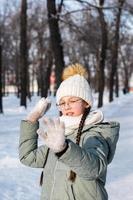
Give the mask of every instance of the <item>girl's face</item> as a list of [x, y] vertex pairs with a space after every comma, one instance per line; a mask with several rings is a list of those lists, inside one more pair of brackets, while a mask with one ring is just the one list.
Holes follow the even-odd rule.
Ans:
[[61, 99], [58, 106], [60, 111], [61, 111], [63, 115], [68, 116], [78, 116], [84, 113], [85, 108], [89, 107], [89, 105], [85, 101], [78, 97], [68, 96], [62, 98]]

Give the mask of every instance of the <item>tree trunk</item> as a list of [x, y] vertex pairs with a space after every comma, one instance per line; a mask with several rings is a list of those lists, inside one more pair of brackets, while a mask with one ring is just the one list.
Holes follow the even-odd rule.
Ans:
[[50, 84], [50, 78], [51, 70], [53, 63], [53, 59], [52, 54], [50, 50], [47, 51], [46, 60], [46, 65], [47, 67], [45, 73], [45, 82], [44, 93], [44, 97], [47, 97], [48, 93], [48, 91]]
[[21, 81], [20, 78], [20, 73], [21, 75], [20, 70], [20, 62], [19, 58], [20, 56], [17, 50], [17, 48], [15, 53], [16, 53], [15, 67], [16, 82], [16, 96], [19, 98], [21, 94], [20, 91], [21, 91], [20, 82]]
[[55, 70], [57, 83], [57, 87], [58, 87], [61, 81], [61, 77], [62, 71], [64, 67], [64, 56], [63, 52], [62, 41], [59, 26], [59, 16], [57, 15], [56, 6], [56, 1], [54, 0], [47, 0], [48, 19], [49, 25], [50, 34], [51, 44], [52, 49], [54, 58], [55, 66], [56, 67]]
[[3, 113], [3, 109], [2, 96], [3, 96], [2, 93], [2, 46], [0, 43], [0, 113]]
[[118, 69], [116, 72], [115, 85], [115, 96], [118, 97], [119, 97], [119, 82]]
[[122, 10], [123, 5], [125, 0], [119, 0], [119, 6], [118, 11], [116, 15], [115, 33], [114, 34], [114, 42], [112, 46], [112, 57], [111, 66], [110, 81], [110, 85], [109, 98], [109, 102], [113, 101], [113, 95], [114, 83], [114, 79], [116, 75], [117, 69], [118, 52], [119, 40], [119, 33], [120, 25], [120, 21]]
[[129, 78], [131, 73], [128, 71], [130, 71], [128, 65], [126, 64], [126, 60], [125, 60], [121, 50], [120, 51], [121, 57], [124, 68], [124, 74], [123, 87], [123, 93], [125, 94], [129, 92]]
[[47, 97], [48, 93], [48, 91], [50, 83], [49, 79], [50, 77], [51, 69], [53, 62], [53, 60], [51, 58], [51, 51], [48, 50], [47, 53], [45, 60], [45, 64], [44, 61], [44, 59], [42, 58], [40, 58], [39, 65], [39, 93], [41, 96], [42, 97]]
[[28, 57], [27, 40], [27, 0], [22, 0], [21, 6], [20, 23], [20, 39], [21, 37], [20, 46], [20, 67], [21, 75], [20, 73], [21, 79], [21, 98], [20, 105], [23, 106], [27, 107], [26, 96], [27, 98], [27, 93], [28, 77]]
[[125, 92], [128, 93], [129, 91], [129, 76], [130, 78], [128, 71], [127, 66], [124, 66], [125, 77], [124, 84]]
[[[108, 39], [107, 36], [107, 26], [104, 16], [103, 10], [100, 7], [98, 10], [99, 14], [99, 18], [101, 27], [101, 47], [99, 59], [99, 63], [98, 68], [99, 68], [98, 72], [99, 70], [98, 77], [98, 90], [99, 94], [98, 101], [98, 107], [102, 107], [103, 103], [103, 97], [105, 82], [105, 75], [104, 71], [106, 58], [107, 46]], [[104, 1], [101, 2], [103, 3], [99, 2], [101, 3], [100, 6], [102, 7], [104, 3]]]
[[44, 67], [43, 62], [44, 64], [43, 59], [44, 58], [40, 58], [39, 68], [40, 80], [40, 89], [41, 97], [44, 97], [44, 93], [43, 95], [44, 92], [45, 82], [45, 74]]

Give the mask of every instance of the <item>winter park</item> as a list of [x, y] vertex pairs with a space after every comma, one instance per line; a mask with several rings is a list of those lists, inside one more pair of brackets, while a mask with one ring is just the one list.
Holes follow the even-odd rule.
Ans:
[[122, 200], [133, 200], [133, 104], [133, 61], [132, 57], [133, 47], [133, 0], [95, 0], [39, 0], [15, 0], [11, 1], [5, 0], [0, 0], [0, 128], [0, 200]]

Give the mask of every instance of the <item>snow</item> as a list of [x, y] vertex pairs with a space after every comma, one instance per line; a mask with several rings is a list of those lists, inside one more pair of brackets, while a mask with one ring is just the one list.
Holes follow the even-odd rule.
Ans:
[[[20, 127], [20, 123], [21, 119], [24, 119], [27, 114], [32, 108], [40, 97], [33, 97], [32, 102], [28, 102], [28, 107], [26, 111], [25, 108], [19, 106], [19, 99], [12, 95], [3, 98], [4, 110], [4, 114], [0, 114], [0, 174], [0, 200], [36, 200], [40, 198], [41, 189], [39, 185], [39, 180], [41, 172], [41, 169], [35, 169], [27, 167], [21, 164], [18, 158], [18, 148]], [[107, 95], [104, 99], [105, 105], [101, 109], [104, 113], [105, 119], [110, 121], [114, 120], [119, 121], [121, 125], [120, 132], [120, 136], [117, 147], [115, 156], [113, 161], [108, 167], [107, 179], [106, 188], [108, 192], [109, 196], [109, 200], [119, 200], [123, 199], [128, 200], [133, 200], [133, 148], [133, 93], [129, 93], [131, 94], [122, 95], [118, 98], [117, 98], [111, 103], [107, 103]], [[52, 107], [47, 114], [49, 116], [57, 115], [58, 113], [55, 107], [55, 103], [54, 98], [51, 98], [52, 102]]]

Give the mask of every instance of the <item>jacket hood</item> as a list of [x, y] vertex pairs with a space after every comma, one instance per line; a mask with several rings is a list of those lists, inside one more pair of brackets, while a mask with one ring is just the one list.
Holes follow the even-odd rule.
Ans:
[[107, 156], [108, 164], [111, 163], [112, 160], [114, 156], [116, 148], [116, 146], [119, 136], [119, 132], [120, 126], [119, 122], [102, 122], [104, 123], [97, 124], [90, 128], [92, 131], [94, 128], [94, 131], [98, 132], [101, 136], [102, 137], [106, 140], [109, 150], [108, 157]]

